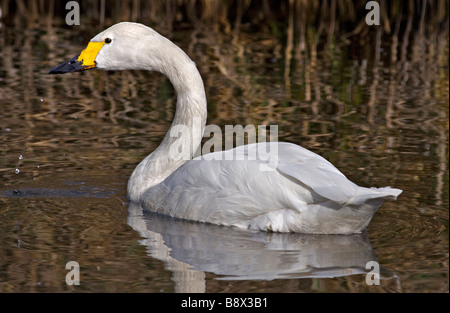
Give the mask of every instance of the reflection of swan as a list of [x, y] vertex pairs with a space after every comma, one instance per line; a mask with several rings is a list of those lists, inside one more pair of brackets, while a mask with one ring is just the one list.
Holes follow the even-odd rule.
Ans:
[[138, 165], [131, 176], [128, 185], [128, 195], [131, 201], [140, 202], [146, 209], [181, 218], [224, 225], [230, 225], [257, 230], [330, 234], [334, 233], [345, 234], [359, 232], [365, 229], [375, 212], [385, 199], [396, 199], [402, 190], [390, 188], [362, 188], [350, 181], [330, 163], [321, 157], [297, 145], [286, 143], [261, 143], [244, 146], [231, 150], [209, 154], [205, 157], [190, 160], [200, 144], [206, 120], [206, 98], [202, 80], [196, 66], [184, 52], [170, 41], [144, 25], [133, 23], [119, 23], [95, 36], [84, 51], [77, 57], [52, 69], [50, 73], [56, 74], [95, 68], [110, 70], [149, 70], [161, 72], [169, 78], [177, 93], [176, 111], [172, 125], [159, 147]]
[[[131, 203], [129, 207], [128, 224], [144, 238], [139, 242], [147, 247], [149, 255], [164, 262], [166, 269], [173, 273], [172, 279], [175, 283], [175, 291], [192, 291], [201, 292], [205, 290], [205, 271], [220, 275], [219, 279], [244, 280], [242, 279], [261, 280], [303, 278], [322, 278], [337, 277], [360, 274], [362, 284], [365, 280], [367, 262], [377, 260], [375, 253], [365, 233], [345, 236], [337, 235], [323, 235], [272, 233], [234, 229], [209, 224], [173, 219], [157, 213], [145, 214], [139, 204]], [[389, 270], [383, 270], [381, 279], [389, 279], [397, 276]]]

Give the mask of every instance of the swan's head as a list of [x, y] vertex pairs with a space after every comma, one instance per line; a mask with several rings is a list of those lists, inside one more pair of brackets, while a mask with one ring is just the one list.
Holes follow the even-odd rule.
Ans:
[[49, 73], [52, 74], [60, 74], [96, 68], [106, 70], [129, 70], [133, 69], [152, 70], [160, 71], [165, 62], [164, 57], [165, 51], [175, 45], [152, 29], [142, 24], [127, 22], [123, 22], [114, 25], [92, 38], [87, 47], [78, 55], [72, 59], [53, 68]]

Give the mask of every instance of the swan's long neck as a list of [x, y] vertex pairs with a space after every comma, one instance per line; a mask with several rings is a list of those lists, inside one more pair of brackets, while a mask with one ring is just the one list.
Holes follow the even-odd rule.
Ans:
[[157, 56], [159, 61], [155, 67], [154, 63], [147, 69], [159, 71], [168, 77], [174, 87], [177, 97], [176, 109], [172, 124], [166, 135], [158, 148], [144, 159], [133, 172], [128, 183], [128, 198], [133, 201], [138, 201], [143, 193], [149, 188], [160, 183], [194, 155], [200, 145], [206, 121], [207, 112], [205, 91], [202, 79], [193, 61], [179, 48], [168, 40], [165, 40], [160, 50], [162, 54]]

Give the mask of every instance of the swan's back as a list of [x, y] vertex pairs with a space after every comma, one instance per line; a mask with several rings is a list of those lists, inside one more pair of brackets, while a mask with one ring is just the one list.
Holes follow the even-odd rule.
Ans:
[[[231, 150], [217, 152], [203, 156], [187, 162], [161, 183], [149, 189], [142, 197], [142, 205], [147, 209], [180, 218], [257, 230], [287, 232], [342, 234], [356, 233], [364, 230], [376, 211], [385, 199], [396, 199], [402, 190], [390, 188], [368, 188], [360, 187], [350, 181], [328, 161], [316, 154], [297, 145], [286, 143], [260, 143], [237, 147]], [[276, 151], [277, 161], [268, 158], [253, 160], [259, 152]]]

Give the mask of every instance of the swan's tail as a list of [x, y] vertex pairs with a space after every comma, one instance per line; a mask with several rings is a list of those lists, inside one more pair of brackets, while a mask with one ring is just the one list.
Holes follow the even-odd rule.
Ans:
[[348, 234], [359, 233], [365, 230], [374, 215], [385, 200], [396, 200], [398, 196], [402, 193], [402, 190], [389, 187], [379, 188], [354, 187], [353, 195], [348, 197], [345, 201], [337, 202], [332, 199], [309, 205], [309, 210], [303, 214], [302, 220], [298, 223], [293, 223], [291, 228], [300, 232], [328, 234]]
[[403, 190], [389, 187], [377, 188], [373, 187], [369, 188], [360, 187], [356, 192], [354, 196], [349, 199], [348, 204], [352, 204], [357, 205], [365, 203], [371, 200], [396, 200], [399, 195], [403, 192]]

